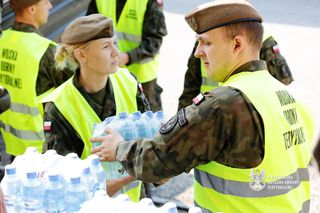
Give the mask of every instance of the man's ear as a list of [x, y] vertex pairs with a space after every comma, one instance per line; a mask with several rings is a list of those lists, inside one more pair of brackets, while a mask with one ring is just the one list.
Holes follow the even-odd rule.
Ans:
[[73, 51], [74, 55], [75, 58], [80, 62], [85, 63], [87, 61], [86, 56], [83, 51], [84, 50], [82, 50], [78, 48]]
[[246, 41], [244, 37], [245, 36], [239, 35], [238, 35], [234, 37], [233, 42], [233, 49], [235, 53], [239, 53], [243, 51], [241, 50], [243, 50], [246, 43]]

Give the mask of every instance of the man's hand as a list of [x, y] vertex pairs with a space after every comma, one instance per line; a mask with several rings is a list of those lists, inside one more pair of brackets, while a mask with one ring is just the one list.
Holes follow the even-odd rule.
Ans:
[[100, 161], [115, 161], [116, 159], [116, 150], [120, 142], [124, 141], [123, 137], [116, 131], [112, 129], [108, 128], [104, 131], [108, 134], [105, 136], [98, 137], [92, 138], [89, 140], [92, 142], [100, 142], [101, 144], [100, 146], [96, 147], [91, 150], [91, 153], [94, 154], [98, 155], [100, 157]]
[[110, 197], [114, 195], [116, 193], [124, 186], [134, 181], [134, 178], [131, 176], [126, 176], [128, 177], [118, 178], [120, 179], [107, 180], [106, 184], [107, 186], [107, 193]]

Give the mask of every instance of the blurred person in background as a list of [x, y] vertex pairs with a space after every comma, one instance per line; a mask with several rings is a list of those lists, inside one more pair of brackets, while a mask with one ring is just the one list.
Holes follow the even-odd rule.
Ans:
[[0, 55], [0, 61], [2, 65], [0, 71], [0, 84], [6, 88], [9, 92], [11, 97], [11, 104], [10, 109], [0, 115], [1, 124], [1, 132], [6, 145], [6, 152], [14, 157], [23, 154], [27, 147], [34, 146], [41, 152], [44, 141], [43, 122], [43, 111], [42, 106], [37, 102], [56, 87], [71, 77], [73, 73], [68, 70], [59, 71], [54, 68], [54, 54], [56, 44], [52, 41], [43, 37], [38, 29], [47, 22], [50, 10], [52, 6], [49, 0], [10, 0], [9, 2], [15, 14], [15, 21], [12, 27], [4, 31], [0, 43], [0, 47], [2, 51]]
[[161, 99], [160, 95], [163, 89], [157, 84], [157, 78], [159, 70], [159, 51], [161, 47], [163, 38], [167, 33], [164, 15], [162, 11], [163, 4], [163, 0], [91, 0], [90, 5], [89, 3], [87, 14], [99, 13], [111, 18], [114, 22], [118, 43], [118, 47], [121, 52], [119, 58], [120, 59], [119, 66], [128, 68], [128, 70], [136, 76], [139, 82], [141, 82], [146, 96], [150, 103], [152, 111], [158, 111], [162, 109]]

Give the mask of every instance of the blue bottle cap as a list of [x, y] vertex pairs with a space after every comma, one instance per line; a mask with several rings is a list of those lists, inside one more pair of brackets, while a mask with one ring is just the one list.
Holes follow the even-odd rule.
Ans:
[[59, 181], [59, 175], [57, 174], [51, 174], [53, 175], [49, 175], [49, 181], [51, 182], [55, 182]]
[[121, 112], [121, 114], [120, 112], [118, 116], [119, 118], [120, 119], [126, 119], [128, 117], [128, 113], [126, 112]]
[[5, 170], [7, 175], [15, 175], [16, 173], [16, 167], [15, 166], [10, 164], [10, 165], [5, 166]]
[[147, 111], [143, 114], [147, 115], [151, 120], [153, 117], [153, 112], [151, 111]]
[[141, 116], [141, 112], [139, 111], [135, 111], [137, 112], [132, 113], [133, 119], [135, 120], [140, 118]]
[[79, 184], [80, 182], [80, 177], [71, 177], [70, 180], [71, 184]]
[[90, 167], [86, 167], [83, 169], [83, 173], [87, 175], [88, 174], [90, 174]]
[[37, 176], [37, 172], [33, 171], [29, 172], [26, 173], [27, 179], [35, 179]]

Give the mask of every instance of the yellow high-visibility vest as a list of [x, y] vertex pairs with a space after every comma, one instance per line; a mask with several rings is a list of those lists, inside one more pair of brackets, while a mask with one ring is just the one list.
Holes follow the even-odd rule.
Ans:
[[38, 102], [38, 98], [36, 94], [36, 82], [38, 75], [40, 61], [50, 44], [54, 44], [53, 42], [35, 33], [22, 32], [9, 29], [3, 32], [3, 35], [0, 40], [0, 83], [9, 91], [11, 98], [11, 104], [10, 109], [0, 115], [0, 122], [1, 130], [6, 146], [6, 152], [15, 156], [23, 154], [28, 146], [35, 146], [41, 153], [44, 140], [43, 123], [43, 119], [39, 110]]
[[[92, 148], [92, 143], [90, 142], [93, 132], [93, 127], [95, 123], [100, 123], [101, 120], [85, 99], [73, 84], [73, 77], [57, 88], [42, 100], [43, 103], [49, 102], [53, 102], [59, 111], [79, 135], [84, 143], [84, 147], [82, 152], [81, 159], [84, 159], [88, 157]], [[137, 82], [127, 69], [120, 69], [116, 73], [108, 75], [113, 89], [116, 107], [116, 114], [123, 112], [132, 113], [137, 111], [137, 104], [136, 100], [137, 88]], [[141, 184], [138, 180], [128, 185], [134, 187], [126, 192], [129, 196], [131, 200], [139, 201], [140, 195]]]
[[265, 153], [263, 161], [257, 167], [248, 169], [232, 168], [213, 161], [207, 164], [196, 167], [195, 172], [195, 181], [194, 185], [195, 191], [195, 202], [202, 208], [204, 212], [221, 212], [230, 213], [245, 212], [249, 213], [262, 212], [280, 212], [284, 213], [299, 212], [308, 212], [310, 201], [310, 192], [309, 175], [307, 166], [311, 158], [311, 150], [314, 131], [313, 120], [309, 113], [301, 103], [297, 100], [287, 91], [286, 86], [282, 84], [275, 79], [266, 71], [246, 72], [242, 72], [230, 77], [224, 85], [238, 89], [247, 96], [262, 117], [264, 126]]
[[[117, 37], [118, 41], [118, 47], [121, 52], [127, 52], [139, 46], [142, 40], [142, 36], [144, 16], [148, 0], [144, 0], [126, 1], [125, 5], [118, 21], [116, 21], [116, 0], [96, 0], [96, 3], [98, 11], [101, 14], [111, 18], [114, 22]], [[127, 67], [129, 71], [133, 73], [137, 78], [139, 82], [144, 83], [156, 79], [159, 68], [159, 53], [155, 57], [141, 61], [137, 63], [132, 64]]]

